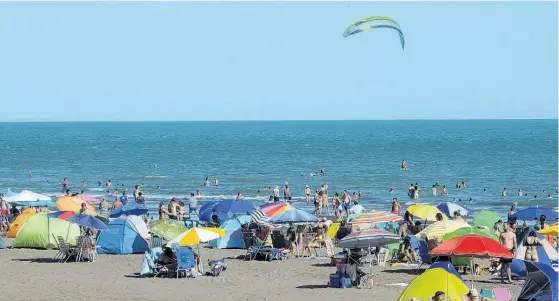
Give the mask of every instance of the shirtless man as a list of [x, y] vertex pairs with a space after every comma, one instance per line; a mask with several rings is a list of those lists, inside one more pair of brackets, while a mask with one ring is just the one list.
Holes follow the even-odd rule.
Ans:
[[[509, 223], [504, 223], [504, 232], [501, 234], [499, 239], [501, 244], [515, 256], [515, 251], [517, 243], [516, 236], [511, 227]], [[512, 259], [500, 258], [501, 266], [501, 279], [504, 284], [504, 272], [506, 271], [508, 278], [508, 284], [512, 283], [511, 274], [511, 267]]]
[[310, 201], [311, 190], [307, 184], [305, 187], [305, 191], [306, 201], [308, 204]]

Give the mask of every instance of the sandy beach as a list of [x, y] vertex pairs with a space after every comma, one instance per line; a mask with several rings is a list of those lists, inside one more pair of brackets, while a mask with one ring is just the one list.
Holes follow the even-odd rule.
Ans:
[[[280, 299], [303, 300], [332, 300], [341, 298], [355, 300], [396, 300], [405, 287], [400, 286], [392, 286], [388, 284], [404, 283], [408, 284], [415, 277], [416, 267], [389, 267], [382, 270], [378, 267], [374, 267], [375, 285], [373, 289], [336, 289], [327, 287], [328, 275], [335, 272], [335, 267], [330, 266], [328, 260], [290, 259], [283, 261], [246, 261], [232, 258], [244, 254], [244, 250], [222, 250], [202, 248], [201, 252], [203, 260], [228, 257], [228, 270], [218, 277], [203, 276], [193, 279], [144, 278], [138, 275], [142, 259], [142, 255], [100, 255], [98, 261], [93, 263], [57, 263], [50, 260], [57, 252], [53, 250], [10, 249], [0, 250], [0, 280], [3, 285], [2, 300], [203, 300], [211, 299], [222, 300], [276, 300]], [[475, 278], [477, 289], [506, 286], [510, 291], [513, 301], [517, 298], [524, 282], [518, 281], [511, 285], [501, 285], [498, 280], [486, 274]], [[470, 275], [465, 275], [464, 279], [469, 283]], [[5, 239], [7, 245], [11, 245], [11, 239]]]

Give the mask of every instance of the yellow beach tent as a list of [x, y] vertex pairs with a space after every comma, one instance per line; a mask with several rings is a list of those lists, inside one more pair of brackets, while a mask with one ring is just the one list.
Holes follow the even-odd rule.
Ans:
[[448, 272], [442, 268], [433, 268], [425, 271], [425, 272], [413, 279], [409, 286], [404, 291], [398, 299], [398, 301], [408, 301], [412, 298], [417, 298], [426, 301], [433, 297], [437, 291], [445, 292], [446, 299], [451, 300], [462, 300], [463, 295], [469, 292], [469, 290], [462, 280], [461, 280], [453, 274]]

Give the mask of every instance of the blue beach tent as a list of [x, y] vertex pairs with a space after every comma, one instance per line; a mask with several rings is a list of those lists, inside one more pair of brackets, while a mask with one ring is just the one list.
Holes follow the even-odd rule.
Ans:
[[148, 242], [138, 233], [138, 231], [132, 222], [127, 219], [115, 219], [109, 223], [106, 230], [101, 231], [97, 239], [98, 251], [99, 254], [119, 254], [117, 255], [143, 253], [149, 250]]
[[241, 223], [237, 218], [233, 218], [226, 221], [219, 227], [225, 231], [225, 236], [213, 240], [209, 242], [208, 247], [211, 247], [221, 249], [237, 248], [241, 249], [245, 248], [245, 245], [241, 228]]

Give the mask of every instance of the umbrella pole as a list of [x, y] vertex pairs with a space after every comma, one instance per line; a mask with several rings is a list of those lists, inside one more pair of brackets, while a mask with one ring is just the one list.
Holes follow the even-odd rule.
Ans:
[[471, 289], [475, 288], [474, 287], [474, 270], [473, 257], [471, 257], [470, 265], [471, 273]]

